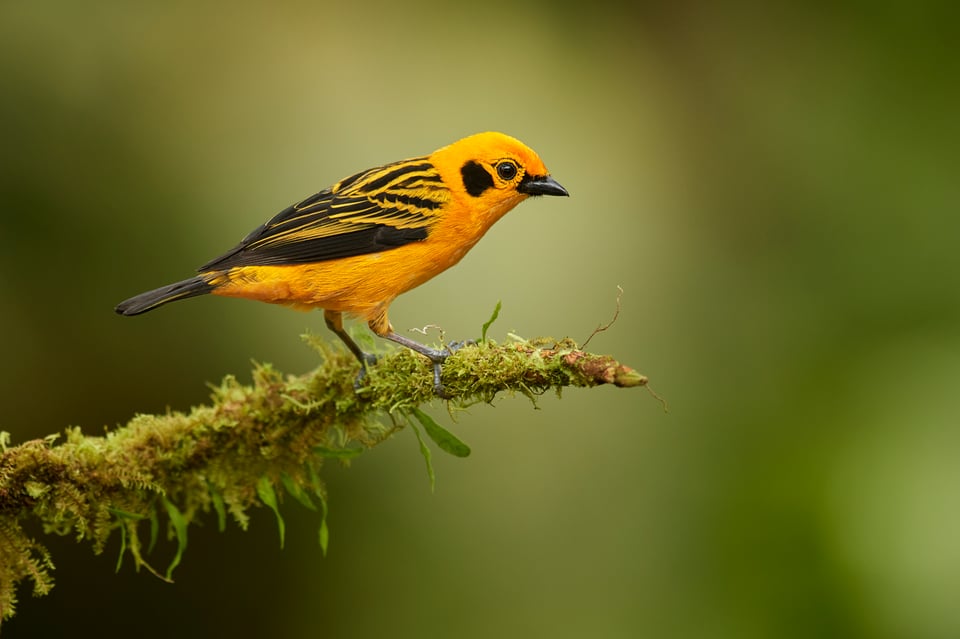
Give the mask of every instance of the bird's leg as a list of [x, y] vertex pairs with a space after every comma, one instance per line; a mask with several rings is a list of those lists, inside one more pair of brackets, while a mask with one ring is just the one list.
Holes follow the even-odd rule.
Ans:
[[343, 326], [342, 313], [337, 311], [324, 310], [324, 319], [328, 328], [338, 336], [361, 363], [361, 368], [354, 382], [354, 387], [359, 388], [366, 375], [367, 366], [376, 364], [378, 357], [377, 355], [363, 351], [345, 330]]

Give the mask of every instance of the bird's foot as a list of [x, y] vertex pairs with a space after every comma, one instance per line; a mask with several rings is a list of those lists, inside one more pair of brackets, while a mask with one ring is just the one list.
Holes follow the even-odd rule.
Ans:
[[450, 399], [452, 396], [446, 390], [441, 381], [443, 363], [454, 351], [448, 349], [440, 350], [427, 347], [421, 345], [417, 352], [429, 359], [432, 364], [433, 370], [433, 388], [434, 394], [443, 399]]
[[442, 399], [450, 399], [454, 396], [447, 391], [441, 381], [442, 371], [442, 366], [447, 358], [465, 347], [477, 345], [474, 340], [462, 340], [448, 343], [444, 350], [428, 349], [431, 352], [421, 352], [430, 359], [433, 364], [433, 389], [435, 394]]
[[476, 343], [469, 340], [458, 342], [453, 342], [441, 349], [432, 348], [391, 331], [383, 337], [402, 345], [420, 354], [429, 359], [433, 366], [433, 390], [435, 395], [443, 399], [449, 399], [453, 396], [446, 390], [441, 381], [443, 364], [448, 357], [464, 347]]

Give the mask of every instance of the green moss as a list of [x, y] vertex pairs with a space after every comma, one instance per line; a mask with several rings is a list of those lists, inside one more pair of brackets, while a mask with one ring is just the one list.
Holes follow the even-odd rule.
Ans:
[[[426, 359], [406, 350], [393, 351], [368, 371], [364, 386], [353, 389], [358, 365], [350, 355], [311, 335], [304, 338], [322, 356], [317, 369], [303, 376], [286, 376], [267, 364], [255, 364], [250, 385], [229, 376], [212, 389], [210, 403], [185, 412], [134, 416], [128, 423], [101, 436], [85, 436], [78, 427], [66, 428], [62, 443], [55, 445], [55, 436], [11, 446], [8, 433], [0, 433], [0, 620], [13, 615], [18, 583], [32, 580], [35, 594], [45, 594], [52, 586], [52, 561], [43, 546], [26, 535], [20, 523], [28, 518], [40, 521], [46, 534], [71, 535], [90, 542], [98, 554], [116, 529], [134, 565], [167, 580], [185, 553], [188, 526], [200, 517], [216, 516], [222, 531], [228, 517], [245, 530], [250, 506], [267, 505], [276, 512], [282, 545], [283, 525], [280, 509], [284, 495], [309, 505], [314, 494], [320, 503], [319, 542], [325, 553], [330, 534], [326, 524], [326, 494], [318, 474], [325, 458], [344, 461], [390, 437], [414, 416], [443, 447], [464, 455], [469, 449], [417, 409], [435, 401], [431, 369]], [[550, 389], [611, 383], [620, 386], [643, 386], [647, 379], [609, 357], [586, 354], [570, 341], [513, 339], [502, 346], [489, 340], [458, 350], [444, 364], [443, 383], [453, 399], [447, 404], [451, 410], [492, 399], [499, 392], [520, 393], [532, 399]], [[158, 537], [162, 521], [169, 537], [178, 540], [178, 552], [163, 576], [144, 559]], [[146, 528], [150, 541], [145, 552], [140, 535]]]

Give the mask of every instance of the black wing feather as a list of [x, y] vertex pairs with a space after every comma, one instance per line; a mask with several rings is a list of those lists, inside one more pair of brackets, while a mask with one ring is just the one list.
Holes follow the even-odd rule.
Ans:
[[299, 264], [324, 261], [390, 250], [409, 243], [426, 239], [442, 205], [449, 199], [449, 193], [436, 171], [424, 158], [389, 165], [351, 176], [334, 186], [285, 209], [249, 234], [233, 249], [200, 267], [201, 272], [245, 266]]
[[399, 229], [383, 225], [373, 225], [361, 230], [310, 240], [304, 240], [284, 245], [270, 245], [252, 250], [246, 250], [243, 244], [223, 256], [208, 263], [199, 269], [202, 272], [227, 269], [242, 266], [289, 265], [318, 262], [367, 254], [396, 248], [405, 244], [426, 239], [429, 231], [425, 228]]

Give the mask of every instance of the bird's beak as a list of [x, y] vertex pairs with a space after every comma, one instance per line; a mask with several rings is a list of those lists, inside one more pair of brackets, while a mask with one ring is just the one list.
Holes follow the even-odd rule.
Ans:
[[530, 195], [540, 195], [569, 196], [568, 191], [550, 176], [534, 176], [527, 174], [522, 179], [517, 188], [518, 192]]

